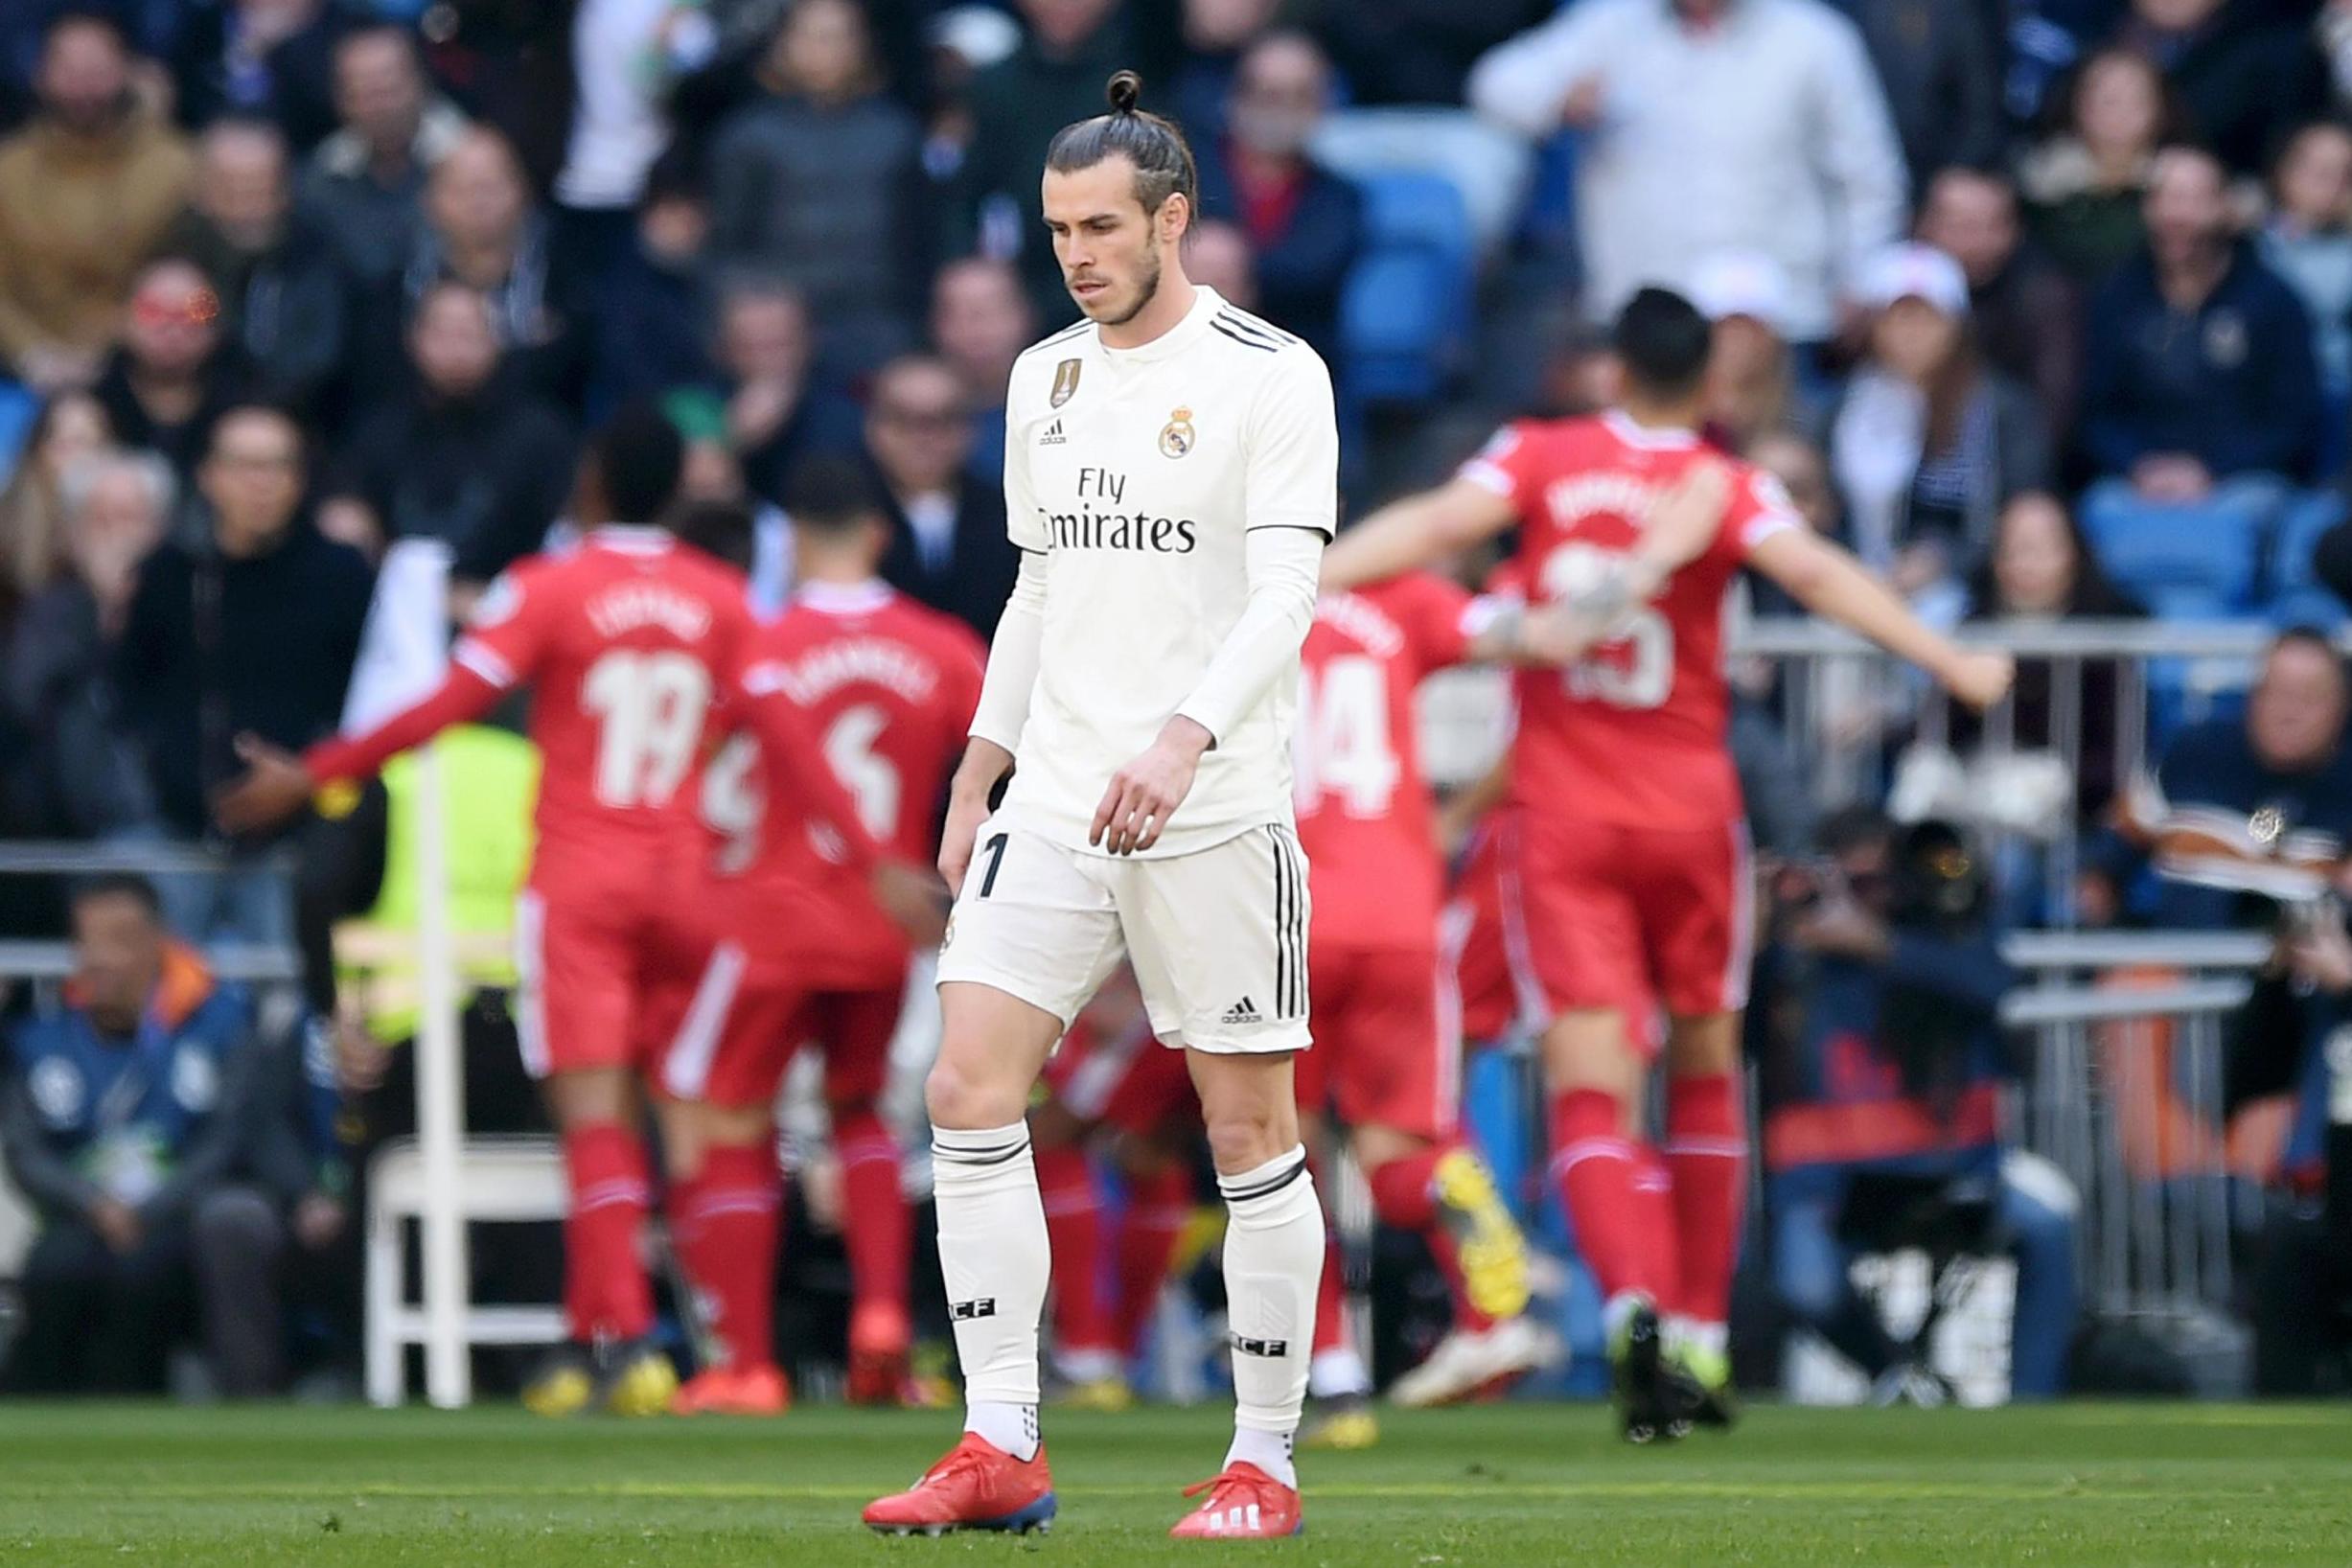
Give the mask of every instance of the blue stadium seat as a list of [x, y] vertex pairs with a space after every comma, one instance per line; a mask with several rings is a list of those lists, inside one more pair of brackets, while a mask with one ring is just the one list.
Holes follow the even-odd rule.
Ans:
[[1367, 251], [1351, 270], [1341, 299], [1340, 333], [1346, 378], [1356, 395], [1371, 403], [1421, 403], [1435, 397], [1466, 340], [1474, 288], [1474, 268], [1463, 198], [1454, 185], [1440, 175], [1393, 170], [1361, 177], [1367, 230]]
[[2206, 502], [2183, 505], [2152, 505], [2138, 500], [2125, 485], [2110, 483], [2097, 486], [2085, 497], [2081, 522], [2110, 575], [2160, 614], [2203, 618], [2251, 607], [2274, 500], [2225, 489]]
[[2315, 492], [2296, 496], [2284, 508], [2274, 531], [2271, 555], [2270, 585], [2277, 599], [2318, 587], [2311, 569], [2314, 551], [2319, 537], [2346, 517], [2344, 499], [2335, 492]]

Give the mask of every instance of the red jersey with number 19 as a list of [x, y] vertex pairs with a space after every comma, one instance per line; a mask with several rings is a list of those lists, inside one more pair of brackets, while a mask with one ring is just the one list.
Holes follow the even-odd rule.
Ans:
[[529, 731], [544, 761], [536, 818], [540, 842], [532, 881], [581, 874], [598, 885], [639, 875], [643, 856], [682, 853], [690, 840], [706, 726], [752, 625], [740, 574], [650, 528], [606, 527], [592, 531], [575, 551], [527, 559], [500, 577], [484, 595], [451, 657], [496, 688], [533, 687]]
[[[1744, 811], [1726, 740], [1729, 707], [1722, 646], [1725, 589], [1752, 547], [1774, 531], [1803, 525], [1775, 478], [1733, 461], [1732, 495], [1719, 534], [1706, 552], [1675, 573], [1651, 602], [1628, 610], [1606, 640], [1558, 676], [1525, 671], [1517, 685], [1520, 709], [1512, 776], [1513, 800], [1546, 816], [1658, 829], [1702, 829], [1741, 819]], [[1520, 563], [1534, 598], [1563, 600], [1596, 584], [1611, 562], [1635, 546], [1650, 504], [1705, 456], [1723, 462], [1689, 431], [1649, 429], [1613, 411], [1602, 417], [1510, 425], [1461, 471], [1462, 476], [1510, 501], [1521, 521]]]
[[1322, 596], [1303, 649], [1298, 723], [1293, 732], [1294, 804], [1300, 841], [1309, 859], [1313, 945], [1391, 950], [1426, 948], [1432, 940], [1443, 889], [1433, 805], [1418, 758], [1416, 691], [1427, 675], [1464, 659], [1475, 601], [1464, 590], [1431, 574], [1413, 574], [1358, 590]]

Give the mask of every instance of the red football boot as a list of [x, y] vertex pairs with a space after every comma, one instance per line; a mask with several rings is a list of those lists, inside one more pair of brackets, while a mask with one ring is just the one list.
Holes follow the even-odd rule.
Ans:
[[678, 1390], [671, 1406], [673, 1415], [696, 1415], [777, 1416], [790, 1409], [791, 1394], [789, 1380], [779, 1367], [769, 1364], [739, 1370], [716, 1367], [705, 1369]]
[[1044, 1447], [1028, 1462], [1021, 1462], [969, 1432], [908, 1491], [879, 1499], [864, 1510], [864, 1522], [878, 1532], [905, 1535], [918, 1533], [933, 1536], [966, 1529], [1019, 1533], [1045, 1532], [1050, 1528], [1057, 1507]]
[[860, 1303], [853, 1311], [848, 1339], [849, 1356], [846, 1399], [854, 1405], [893, 1405], [905, 1402], [910, 1375], [911, 1330], [906, 1311], [892, 1303]]
[[1236, 1460], [1216, 1477], [1186, 1488], [1187, 1498], [1208, 1491], [1208, 1500], [1171, 1529], [1170, 1536], [1181, 1539], [1235, 1539], [1286, 1537], [1303, 1533], [1303, 1510], [1299, 1491], [1279, 1482], [1250, 1462]]

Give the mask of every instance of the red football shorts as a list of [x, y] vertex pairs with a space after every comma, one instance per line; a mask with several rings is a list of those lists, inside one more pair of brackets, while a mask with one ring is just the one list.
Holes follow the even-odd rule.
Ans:
[[1067, 1033], [1045, 1068], [1044, 1082], [1055, 1100], [1080, 1120], [1138, 1136], [1148, 1136], [1176, 1118], [1194, 1115], [1194, 1095], [1184, 1050], [1162, 1046], [1146, 1025], [1140, 1023], [1111, 1037], [1083, 1026]]
[[732, 941], [713, 948], [684, 1006], [665, 1010], [675, 1022], [660, 1055], [660, 1086], [672, 1097], [732, 1107], [765, 1106], [772, 1102], [794, 1058], [804, 1045], [815, 1044], [824, 1052], [826, 1099], [835, 1106], [872, 1102], [887, 1083], [890, 1049], [905, 999], [905, 975], [887, 987], [853, 992], [811, 991], [796, 969], [750, 957]]
[[1458, 1120], [1462, 1061], [1459, 1009], [1449, 987], [1441, 983], [1441, 963], [1435, 950], [1341, 949], [1326, 943], [1310, 948], [1310, 1010], [1315, 1045], [1293, 1058], [1298, 1103], [1310, 1110], [1331, 1103], [1348, 1126], [1378, 1125], [1432, 1141], [1451, 1134]]
[[1745, 1005], [1753, 943], [1752, 864], [1744, 820], [1711, 829], [1672, 831], [1562, 819], [1522, 811], [1505, 828], [1503, 882], [1505, 949], [1521, 964], [1552, 1012], [1615, 1007], [1632, 1024], [1649, 1017], [1653, 999], [1672, 1016], [1700, 1016], [1737, 1010]]
[[630, 897], [611, 888], [546, 891], [530, 886], [518, 898], [515, 927], [518, 1033], [524, 1064], [532, 1075], [613, 1068], [648, 1070], [657, 1064], [682, 999], [690, 994], [709, 948], [706, 934], [680, 926], [675, 906], [659, 898]]

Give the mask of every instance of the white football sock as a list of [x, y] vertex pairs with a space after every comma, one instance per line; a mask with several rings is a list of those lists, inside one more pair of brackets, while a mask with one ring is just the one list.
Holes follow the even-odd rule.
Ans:
[[1236, 1440], [1228, 1459], [1247, 1459], [1285, 1485], [1297, 1485], [1289, 1446], [1300, 1421], [1309, 1370], [1317, 1291], [1325, 1256], [1325, 1221], [1302, 1145], [1251, 1171], [1217, 1178], [1230, 1213], [1223, 1257], [1236, 1400]]
[[967, 1403], [966, 1428], [1018, 1459], [1026, 1461], [1038, 1451], [1039, 1326], [1049, 1269], [1049, 1245], [1026, 1124], [1020, 1121], [1005, 1127], [979, 1130], [933, 1129], [934, 1183], [940, 1257]]

